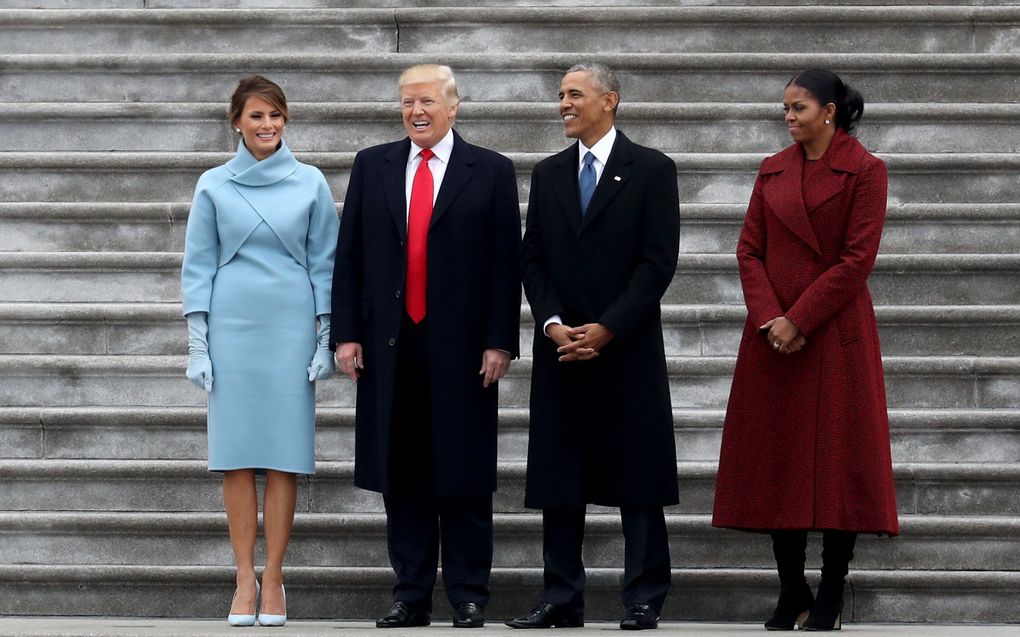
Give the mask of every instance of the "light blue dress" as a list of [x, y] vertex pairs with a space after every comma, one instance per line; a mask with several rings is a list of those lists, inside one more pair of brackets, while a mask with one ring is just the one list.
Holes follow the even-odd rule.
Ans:
[[314, 474], [314, 383], [308, 381], [307, 370], [316, 348], [316, 315], [329, 314], [332, 273], [339, 223], [330, 189], [318, 168], [297, 162], [285, 143], [271, 156], [259, 162], [241, 142], [234, 160], [205, 172], [198, 181], [187, 226], [182, 274], [183, 313], [207, 312], [209, 353], [213, 375], [213, 388], [208, 397], [208, 438], [209, 470], [218, 471], [247, 468]]

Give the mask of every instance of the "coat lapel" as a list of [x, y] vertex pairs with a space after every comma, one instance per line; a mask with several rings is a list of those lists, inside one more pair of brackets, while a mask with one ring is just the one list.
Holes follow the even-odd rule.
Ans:
[[385, 156], [385, 164], [382, 169], [388, 207], [398, 233], [402, 241], [407, 241], [407, 217], [405, 183], [410, 141], [408, 137], [400, 142], [396, 142]]
[[630, 172], [628, 165], [633, 163], [632, 142], [624, 136], [622, 132], [617, 131], [617, 136], [610, 154], [608, 161], [598, 182], [587, 210], [580, 224], [579, 232], [583, 232], [629, 182]]
[[829, 147], [821, 160], [829, 170], [819, 170], [815, 180], [810, 183], [810, 195], [805, 201], [809, 214], [831, 198], [842, 192], [846, 183], [845, 174], [856, 174], [859, 170], [866, 151], [856, 139], [842, 130], [838, 130]]
[[576, 141], [572, 146], [561, 152], [557, 156], [555, 175], [552, 181], [555, 195], [575, 234], [579, 231], [581, 220], [580, 204], [578, 186], [578, 145]]
[[773, 175], [771, 179], [767, 180], [763, 188], [763, 195], [769, 207], [786, 227], [809, 246], [817, 254], [821, 254], [818, 242], [809, 221], [802, 191], [803, 153], [800, 144], [794, 144], [778, 154], [768, 158], [762, 164], [761, 171], [762, 175]]
[[454, 130], [454, 144], [451, 152], [449, 164], [446, 169], [440, 189], [437, 195], [429, 226], [430, 230], [438, 222], [467, 182], [472, 178], [472, 166], [475, 161], [471, 149]]

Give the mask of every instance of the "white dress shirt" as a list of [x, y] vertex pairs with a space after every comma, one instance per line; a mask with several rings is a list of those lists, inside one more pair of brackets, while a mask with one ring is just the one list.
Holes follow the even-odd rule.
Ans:
[[[454, 143], [454, 137], [452, 127], [443, 138], [431, 149], [434, 155], [429, 161], [428, 165], [433, 177], [433, 205], [434, 205], [450, 159]], [[409, 212], [409, 207], [414, 177], [422, 159], [419, 154], [423, 148], [411, 141], [405, 176], [405, 221]]]
[[[596, 187], [601, 178], [617, 136], [617, 133], [614, 126], [590, 148], [586, 147], [584, 143], [578, 140], [578, 164], [577, 173], [579, 178], [584, 165], [584, 156], [590, 151], [594, 157], [592, 164], [595, 171], [595, 181]], [[543, 331], [548, 337], [547, 330], [548, 326], [554, 323], [563, 323], [559, 314], [550, 317], [543, 323]]]

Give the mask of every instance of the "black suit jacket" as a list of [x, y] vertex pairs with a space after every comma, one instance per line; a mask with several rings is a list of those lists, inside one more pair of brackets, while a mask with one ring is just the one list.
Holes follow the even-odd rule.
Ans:
[[[674, 276], [679, 248], [679, 207], [675, 163], [660, 152], [632, 143], [620, 131], [585, 216], [581, 216], [578, 191], [578, 144], [538, 163], [533, 171], [525, 235], [522, 247], [524, 288], [536, 319], [531, 400], [526, 505], [539, 508], [596, 504], [647, 506], [677, 502], [676, 461], [669, 388], [660, 319], [660, 300]], [[594, 360], [559, 363], [555, 343], [543, 333], [543, 322], [556, 313], [570, 326], [601, 322], [616, 335]]]
[[[427, 241], [427, 338], [432, 401], [433, 459], [437, 495], [446, 496], [469, 492], [491, 492], [496, 486], [497, 383], [485, 389], [478, 374], [484, 349], [499, 348], [519, 356], [520, 279], [519, 272], [520, 217], [515, 170], [510, 160], [494, 152], [469, 144], [455, 133], [454, 147], [432, 214]], [[357, 384], [355, 481], [358, 487], [388, 493], [389, 434], [394, 397], [397, 347], [404, 304], [407, 229], [406, 225], [405, 178], [410, 142], [406, 139], [360, 151], [355, 158], [341, 220], [333, 279], [331, 343], [358, 342], [363, 346], [365, 368]]]

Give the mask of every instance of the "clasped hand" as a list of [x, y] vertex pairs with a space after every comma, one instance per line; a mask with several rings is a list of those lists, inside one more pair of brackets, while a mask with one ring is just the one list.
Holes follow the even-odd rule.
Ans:
[[602, 324], [598, 323], [590, 323], [575, 327], [571, 327], [557, 323], [549, 324], [547, 334], [556, 344], [560, 362], [585, 361], [593, 359], [599, 355], [599, 351], [614, 337], [614, 333]]
[[775, 351], [784, 354], [791, 354], [800, 350], [806, 343], [806, 339], [795, 324], [784, 316], [780, 316], [772, 319], [761, 326], [759, 330], [768, 329], [767, 340]]

